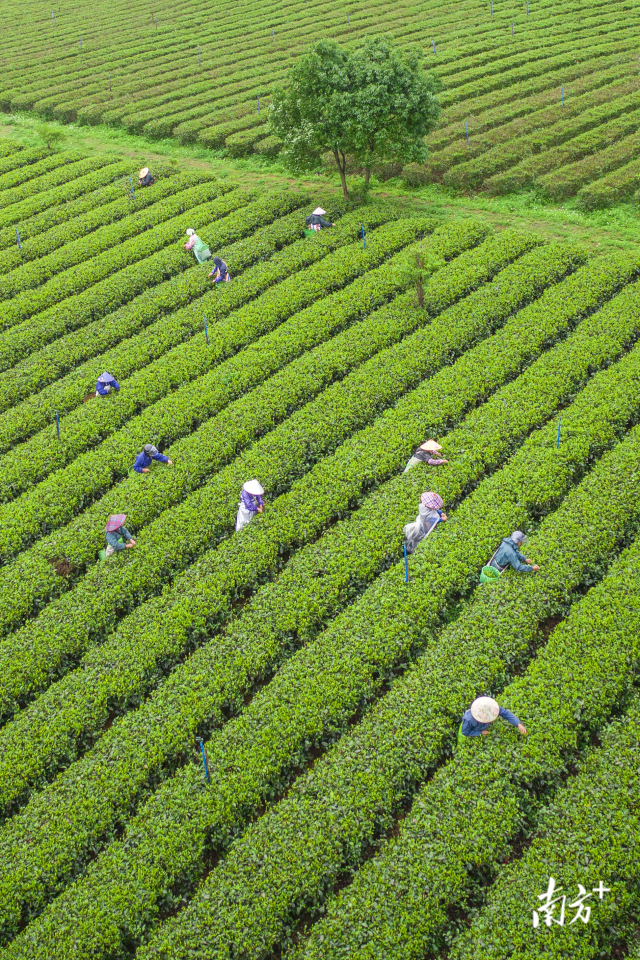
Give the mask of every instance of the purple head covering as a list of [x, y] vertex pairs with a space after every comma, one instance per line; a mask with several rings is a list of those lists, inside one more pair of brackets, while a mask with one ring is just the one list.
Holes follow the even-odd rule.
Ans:
[[427, 508], [437, 510], [442, 509], [443, 505], [443, 500], [436, 492], [426, 492], [421, 495], [421, 503]]

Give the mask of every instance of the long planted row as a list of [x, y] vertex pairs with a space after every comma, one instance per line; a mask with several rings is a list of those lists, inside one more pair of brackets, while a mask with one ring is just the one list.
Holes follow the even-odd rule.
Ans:
[[[580, 119], [569, 125], [560, 120], [555, 126], [527, 136], [525, 146], [520, 139], [504, 143], [475, 160], [460, 164], [446, 173], [442, 180], [446, 185], [461, 188], [473, 188], [481, 186], [485, 180], [491, 180], [491, 188], [495, 191], [497, 183], [503, 185], [512, 183], [506, 175], [500, 181], [495, 175], [517, 165], [520, 172], [527, 168], [534, 184], [545, 170], [554, 170], [569, 158], [577, 158], [587, 155], [626, 137], [637, 130], [639, 118], [637, 84], [634, 93], [580, 115]], [[572, 138], [567, 126], [574, 128], [578, 132]], [[522, 156], [526, 154], [532, 154], [527, 163]], [[541, 177], [539, 182], [544, 183], [546, 178]]]
[[[198, 229], [255, 198], [255, 191], [231, 188], [215, 179], [184, 191], [183, 198], [173, 197], [142, 211], [120, 223], [100, 229], [86, 241], [78, 241], [52, 255], [54, 274], [39, 287], [18, 292], [2, 308], [3, 340], [8, 342], [2, 357], [3, 370], [7, 362], [6, 357], [23, 356], [22, 336], [25, 329], [29, 335], [32, 326], [42, 326], [43, 316], [38, 317], [34, 323], [24, 323], [36, 314], [46, 315], [47, 310], [60, 302], [74, 297], [104, 280], [184, 237], [188, 224]], [[89, 253], [95, 248], [95, 255], [85, 262], [77, 260], [84, 243]], [[55, 275], [55, 263], [63, 264], [68, 257], [75, 264]], [[28, 277], [33, 271], [28, 265], [25, 270]], [[11, 279], [10, 273], [7, 278], [9, 296]], [[9, 333], [5, 332], [11, 327], [15, 328]]]
[[581, 131], [580, 119], [585, 113], [590, 114], [597, 108], [637, 91], [637, 78], [619, 77], [614, 74], [614, 82], [589, 87], [583, 92], [573, 90], [564, 107], [556, 102], [550, 105], [546, 104], [539, 109], [532, 108], [530, 112], [512, 119], [505, 117], [504, 122], [496, 122], [487, 128], [485, 116], [479, 124], [477, 118], [472, 122], [469, 145], [461, 138], [458, 126], [454, 141], [443, 145], [439, 150], [432, 149], [424, 171], [430, 179], [440, 179], [452, 166], [474, 160], [511, 141], [520, 139], [522, 148], [527, 150], [527, 144], [523, 144], [521, 139], [542, 129], [555, 128], [560, 120], [565, 116], [565, 124], [570, 127], [577, 123], [574, 136]]
[[[250, 637], [243, 635], [241, 648], [235, 641], [230, 664], [225, 667], [227, 644], [220, 648], [221, 656], [214, 667], [216, 644], [208, 646], [208, 657], [197, 658], [176, 675], [175, 682], [168, 681], [146, 708], [114, 725], [80, 767], [85, 773], [73, 769], [40, 797], [33, 798], [28, 809], [4, 829], [17, 832], [21, 839], [16, 849], [41, 849], [42, 860], [38, 872], [44, 868], [48, 878], [43, 885], [59, 885], [90, 837], [104, 832], [115, 813], [123, 803], [127, 806], [146, 779], [146, 770], [132, 759], [143, 743], [148, 759], [182, 751], [188, 731], [209, 716], [208, 700], [223, 702], [229, 698], [235, 700], [242, 686], [256, 671], [261, 674], [268, 665], [261, 661], [259, 638], [257, 645], [246, 647]], [[285, 534], [297, 543], [307, 526], [306, 536], [313, 535], [309, 507], [319, 508], [324, 498], [336, 492], [335, 471], [341, 459], [338, 453], [306, 493], [308, 484], [299, 484], [298, 492], [284, 502], [284, 510], [271, 527], [265, 524], [265, 535], [261, 531], [261, 525], [242, 533], [232, 552], [227, 551], [218, 563], [201, 564], [196, 573], [196, 591], [188, 592], [189, 584], [194, 578], [193, 574], [175, 588], [185, 596], [185, 604], [176, 606], [174, 616], [162, 602], [146, 609], [161, 619], [157, 631], [144, 633], [148, 647], [164, 643], [166, 654], [181, 633], [189, 643], [189, 633], [198, 639], [207, 626], [215, 628], [216, 605], [224, 613], [218, 581], [223, 588], [227, 565], [239, 588], [257, 560], [260, 568], [266, 563], [277, 564], [278, 546]], [[457, 383], [451, 386], [446, 404], [435, 380], [430, 417], [441, 426], [462, 415], [467, 404], [473, 406], [484, 393], [492, 388], [485, 361], [484, 372], [466, 399], [459, 396], [463, 386], [467, 389], [468, 369], [480, 370], [479, 366], [462, 368]], [[68, 802], [71, 810], [83, 808], [87, 816], [71, 835], [66, 829], [39, 839], [32, 832], [39, 819], [34, 810], [46, 801], [48, 811], [58, 809], [54, 820], [62, 826], [67, 821], [60, 805]], [[346, 485], [342, 497], [329, 507], [329, 512], [344, 510], [351, 498], [371, 480], [375, 470], [368, 458], [350, 490]], [[354, 468], [355, 458], [370, 447], [364, 436], [354, 438], [344, 451], [345, 481]], [[427, 398], [416, 391], [413, 410], [413, 434], [421, 433]], [[406, 434], [408, 412], [406, 408], [393, 417], [398, 434], [405, 427], [405, 448], [416, 439]], [[130, 642], [135, 646], [144, 624], [135, 615], [128, 620]], [[495, 361], [501, 369], [494, 371], [499, 381], [510, 374], [499, 362], [505, 351], [501, 343], [496, 343]], [[93, 797], [94, 786], [100, 785], [96, 798], [80, 800], [78, 793], [71, 800], [65, 783]], [[233, 675], [238, 650], [245, 648], [248, 658], [239, 675]], [[117, 769], [109, 761], [109, 775], [105, 778], [102, 772], [106, 756], [120, 758]], [[512, 372], [520, 369], [524, 356], [513, 356]], [[23, 870], [11, 854], [13, 879]], [[385, 449], [385, 441], [392, 439], [391, 431], [382, 436], [380, 450]], [[300, 519], [292, 528], [290, 517], [292, 509]], [[216, 691], [214, 678], [220, 673], [222, 688]], [[167, 720], [157, 725], [158, 709]], [[228, 676], [234, 685], [228, 690], [223, 689]], [[264, 558], [264, 546], [269, 548], [272, 559]], [[217, 722], [220, 718], [219, 707], [213, 715]], [[28, 874], [32, 873], [34, 865], [24, 867]], [[326, 510], [317, 521], [322, 525]], [[203, 582], [198, 590], [197, 575]], [[179, 690], [180, 694], [177, 704], [175, 697]], [[37, 899], [44, 894], [39, 889]]]
[[[53, 410], [63, 413], [76, 409], [103, 366], [116, 370], [122, 380], [194, 334], [195, 318], [180, 308], [203, 297], [212, 288], [203, 273], [195, 269], [139, 297], [104, 321], [90, 326], [61, 340], [59, 352], [57, 344], [49, 346], [36, 358], [20, 366], [20, 379], [11, 370], [3, 379], [9, 382], [5, 392], [0, 385], [0, 408], [11, 402], [11, 395], [23, 396], [19, 386], [24, 379], [35, 391], [50, 370], [61, 375], [67, 370], [66, 357], [76, 364], [94, 355], [100, 355], [100, 370], [96, 358], [74, 368], [67, 376], [10, 409], [5, 415], [0, 433], [0, 450], [5, 450], [50, 422]], [[363, 216], [348, 215], [319, 243], [297, 243], [303, 232], [303, 222], [298, 211], [287, 215], [294, 198], [289, 196], [282, 207], [271, 197], [272, 215], [285, 215], [220, 252], [233, 264], [234, 280], [223, 296], [207, 297], [199, 305], [212, 322], [218, 321], [296, 271], [303, 269], [357, 236], [364, 218], [368, 228], [376, 228], [387, 216], [380, 207], [371, 209]], [[251, 209], [243, 208], [248, 220]]]
[[[55, 685], [48, 696], [39, 698], [33, 708], [0, 733], [3, 760], [0, 766], [0, 807], [12, 804], [35, 774], [51, 768], [61, 744], [67, 742], [66, 756], [71, 741], [60, 733], [62, 725], [84, 739], [89, 731], [99, 729], [105, 702], [109, 702], [113, 711], [115, 702], [111, 678], [102, 664], [95, 675], [86, 657], [81, 670]], [[321, 373], [325, 383], [328, 377], [342, 375], [350, 368], [425, 323], [428, 315], [412, 306], [410, 294], [381, 311], [311, 354], [287, 371], [287, 379], [301, 382], [309, 394], [317, 392], [316, 382]], [[145, 631], [141, 635], [138, 626], [125, 630], [125, 650], [117, 655], [115, 651], [122, 645], [117, 633], [101, 650], [95, 661], [118, 663], [119, 700], [125, 701], [141, 694], [140, 681], [144, 684], [167, 653], [151, 642], [147, 635], [151, 624], [147, 613]], [[448, 353], [453, 348], [455, 341], [453, 332], [454, 310], [449, 310], [427, 329], [432, 333], [448, 330]], [[325, 518], [337, 513], [332, 497], [326, 498], [324, 512], [315, 507], [313, 528], [307, 522], [306, 539], [319, 530]], [[124, 662], [133, 656], [137, 665], [136, 694], [132, 688], [123, 696]], [[184, 628], [178, 633], [173, 626], [161, 634], [171, 636], [171, 655], [175, 656], [188, 635]], [[36, 756], [25, 750], [25, 737], [37, 737], [39, 745]], [[11, 745], [17, 738], [21, 740], [21, 759], [14, 756]], [[131, 633], [139, 638], [135, 653], [131, 647]], [[506, 253], [507, 239], [503, 233], [498, 241]], [[500, 275], [500, 284], [509, 282], [503, 271]], [[187, 612], [189, 601], [181, 598], [180, 602]], [[92, 693], [89, 706], [86, 693], [90, 688]], [[511, 246], [511, 257], [517, 253], [517, 247]], [[103, 698], [97, 694], [100, 688], [106, 690]], [[453, 272], [463, 273], [454, 262]], [[466, 334], [467, 342], [471, 341], [471, 331]], [[461, 329], [457, 334], [458, 342], [463, 334]], [[278, 382], [273, 389], [284, 389]], [[180, 621], [173, 611], [173, 622]], [[231, 568], [237, 567], [237, 561], [232, 561]], [[292, 516], [298, 515], [299, 508], [294, 510]]]
[[[68, 332], [86, 327], [93, 321], [109, 316], [112, 312], [145, 292], [155, 300], [155, 294], [150, 289], [183, 272], [185, 268], [193, 267], [194, 262], [180, 244], [173, 244], [153, 255], [120, 270], [81, 293], [68, 299], [4, 334], [0, 350], [0, 363], [2, 367], [10, 366]], [[218, 243], [228, 243], [247, 235], [251, 229], [271, 221], [277, 214], [276, 210], [285, 213], [298, 206], [299, 200], [294, 193], [285, 191], [269, 194], [260, 200], [249, 201], [254, 193], [243, 189], [232, 190], [213, 203], [212, 213], [216, 215], [213, 223], [203, 219], [209, 236], [214, 230]], [[173, 304], [162, 301], [162, 308], [166, 312]], [[226, 220], [225, 214], [234, 214], [233, 219]]]
[[[167, 510], [145, 529], [132, 563], [109, 565], [89, 572], [70, 594], [51, 603], [41, 615], [3, 643], [3, 654], [9, 672], [4, 678], [3, 702], [37, 689], [51, 677], [51, 666], [57, 671], [111, 630], [119, 613], [124, 613], [158, 588], [232, 528], [238, 491], [247, 472], [254, 473], [257, 462], [272, 492], [285, 489], [318, 459], [356, 429], [368, 422], [379, 410], [408, 389], [421, 377], [420, 357], [406, 364], [401, 373], [396, 372], [398, 350], [387, 350], [371, 370], [371, 362], [327, 391], [274, 430], [270, 429], [287, 415], [287, 395], [268, 384], [255, 396], [265, 401], [254, 406], [249, 394], [199, 429], [200, 455], [206, 474], [218, 469], [249, 441], [266, 433], [252, 448], [171, 510]], [[173, 471], [158, 478], [159, 492], [131, 484], [131, 495], [155, 517], [164, 506], [163, 486], [172, 500], [184, 489], [192, 489], [189, 469]], [[50, 639], [49, 666], [41, 658], [42, 650], [32, 658], [15, 657], [15, 646], [24, 631], [44, 635], [44, 619], [59, 622], [55, 611], [60, 605], [68, 611], [66, 626]], [[80, 536], [79, 550], [95, 549], [95, 525], [101, 522], [108, 504], [104, 502], [73, 523]], [[185, 541], [175, 541], [171, 533], [178, 515], [181, 520]], [[279, 382], [299, 396], [303, 386], [284, 377]], [[352, 398], [360, 381], [363, 389], [359, 404]], [[86, 603], [93, 607], [92, 623], [86, 620]], [[114, 590], [118, 595], [116, 609], [110, 599]], [[328, 417], [336, 417], [332, 430]]]
[[[135, 226], [140, 232], [162, 220], [137, 217], [138, 212], [149, 207], [156, 208], [160, 201], [174, 197], [185, 208], [198, 203], [198, 194], [189, 194], [189, 188], [216, 179], [209, 172], [197, 171], [163, 178], [154, 191], [138, 191], [135, 201], [122, 190], [116, 201], [99, 206], [83, 216], [74, 216], [52, 230], [40, 232], [36, 242], [21, 242], [21, 248], [3, 252], [0, 256], [0, 295], [4, 300], [25, 289], [39, 285], [57, 273], [80, 262], [78, 247], [83, 244], [86, 260], [133, 234], [124, 232], [118, 235], [104, 229], [121, 221], [132, 223], [135, 216]], [[175, 206], [170, 205], [153, 210], [159, 218], [169, 219]], [[209, 194], [204, 194], [204, 199], [210, 199]], [[103, 238], [101, 243], [96, 242], [99, 237]], [[183, 191], [180, 197], [173, 196]]]
[[[231, 310], [259, 272], [282, 278], [282, 260], [289, 259], [289, 274], [298, 265], [295, 246], [275, 263], [269, 262], [264, 271], [251, 271], [244, 286], [241, 279], [228, 297], [215, 290], [196, 304], [197, 312], [207, 312], [215, 343], [208, 344], [201, 334], [195, 337], [196, 317], [194, 307], [169, 317], [156, 332], [155, 326], [133, 341], [126, 341], [118, 353], [127, 357], [119, 366], [112, 366], [118, 373], [123, 390], [116, 403], [93, 405], [87, 410], [81, 407], [63, 421], [64, 445], [54, 442], [50, 431], [44, 431], [2, 458], [3, 492], [8, 499], [45, 477], [57, 468], [64, 467], [89, 448], [115, 432], [134, 416], [147, 412], [144, 429], [158, 437], [163, 416], [181, 406], [189, 424], [206, 418], [207, 405], [203, 396], [200, 407], [186, 408], [184, 402], [203, 386], [197, 380], [256, 339], [317, 299], [365, 274], [388, 253], [397, 250], [407, 236], [406, 227], [392, 223], [371, 236], [368, 252], [346, 242], [353, 239], [354, 225], [353, 218], [333, 235], [333, 253], [297, 274], [272, 287], [256, 302], [246, 304], [237, 311]], [[123, 475], [127, 467], [124, 462], [113, 461]], [[213, 324], [225, 315], [228, 319], [223, 328]], [[165, 435], [166, 442], [178, 434], [170, 432]], [[203, 271], [199, 271], [201, 283], [206, 282]], [[100, 360], [101, 367], [107, 361], [103, 354]]]
[[[534, 504], [519, 505], [512, 500], [485, 513], [485, 502], [494, 503], [496, 492], [520, 489], [522, 457], [488, 481], [450, 519], [453, 535], [444, 527], [427, 559], [422, 549], [423, 572], [407, 586], [397, 568], [382, 577], [318, 639], [286, 662], [271, 684], [256, 694], [243, 715], [225, 726], [208, 744], [212, 789], [204, 792], [201, 771], [190, 765], [157, 791], [130, 826], [123, 841], [114, 844], [89, 868], [85, 879], [62, 895], [36, 923], [29, 940], [40, 948], [69, 950], [71, 940], [78, 957], [118, 955], [121, 943], [137, 938], [164, 907], [169, 888], [177, 901], [201, 872], [203, 851], [226, 845], [262, 802], [278, 794], [314, 743], [328, 743], [343, 731], [356, 709], [379, 690], [385, 676], [398, 667], [438, 624], [445, 601], [464, 586], [469, 575], [480, 566], [495, 537], [496, 521], [516, 512], [519, 522], [534, 509]], [[315, 800], [326, 795], [311, 782], [298, 819], [287, 825], [285, 815], [277, 824], [291, 845], [291, 859], [279, 847], [277, 864], [267, 843], [259, 855], [267, 857], [278, 906], [289, 912], [285, 873], [298, 887], [303, 871], [313, 870], [320, 843], [333, 852], [332, 876], [346, 852], [337, 832], [339, 826], [364, 829], [372, 820], [361, 818], [358, 807], [329, 802], [334, 820], [333, 830], [313, 831], [313, 814], [323, 814]], [[543, 513], [552, 508], [582, 466], [583, 446], [561, 462], [551, 457], [544, 466], [524, 462], [531, 480], [536, 509]], [[38, 856], [40, 883], [58, 851], [47, 845], [50, 833], [37, 844], [33, 830], [39, 818], [32, 815], [30, 834], [16, 829], [24, 814], [5, 825], [4, 838], [11, 838], [11, 846], [5, 847], [14, 882], [25, 867], [17, 865], [29, 848], [29, 861]], [[586, 431], [586, 442], [605, 446], [623, 425], [632, 407], [627, 384]], [[256, 923], [249, 933], [263, 938], [263, 947], [273, 934], [273, 899], [262, 883], [265, 876], [259, 863], [254, 863], [254, 878], [265, 898], [252, 903]], [[74, 917], [68, 940], [58, 926], [59, 916]], [[97, 768], [92, 767], [91, 783], [110, 790]], [[350, 769], [361, 755], [371, 764], [371, 750], [355, 750]], [[423, 590], [428, 575], [435, 584], [435, 592]], [[63, 937], [57, 946], [50, 932], [54, 930]], [[225, 945], [236, 940], [229, 928]], [[555, 483], [549, 492], [550, 469]], [[245, 894], [254, 894], [249, 880]], [[592, 401], [584, 406], [591, 417]], [[248, 844], [256, 834], [250, 828]], [[235, 857], [232, 849], [225, 864]], [[210, 940], [207, 948], [216, 955]]]
[[[602, 582], [572, 608], [568, 618], [553, 630], [546, 645], [522, 675], [503, 690], [499, 699], [525, 723], [530, 736], [514, 745], [512, 730], [463, 744], [452, 763], [442, 769], [419, 791], [397, 835], [356, 877], [351, 887], [329, 905], [327, 916], [316, 925], [307, 944], [295, 954], [308, 959], [352, 956], [419, 957], [440, 940], [447, 927], [446, 906], [464, 907], [474, 886], [470, 871], [492, 874], [501, 860], [508, 859], [519, 830], [531, 830], [531, 812], [555, 788], [576, 756], [579, 743], [599, 730], [630, 693], [640, 654], [637, 636], [640, 616], [636, 585], [640, 574], [640, 543], [636, 542], [611, 568]], [[636, 519], [634, 482], [621, 474], [619, 464], [633, 471], [639, 460], [628, 450], [636, 432], [603, 461], [553, 518], [545, 522], [530, 546], [546, 572], [532, 583], [509, 578], [496, 587], [496, 596], [467, 612], [450, 632], [472, 650], [487, 647], [479, 663], [472, 664], [465, 649], [466, 687], [473, 691], [494, 690], [504, 682], [489, 657], [497, 658], [507, 678], [514, 671], [507, 658], [526, 659], [526, 640], [535, 645], [538, 625], [563, 607], [568, 589], [595, 573]], [[453, 956], [476, 956], [480, 939], [482, 957], [507, 957], [533, 946], [540, 937], [521, 913], [525, 903], [538, 904], [535, 892], [543, 893], [551, 873], [563, 884], [578, 870], [595, 884], [617, 844], [601, 846], [601, 836], [588, 846], [595, 856], [592, 864], [568, 864], [556, 871], [564, 859], [561, 840], [544, 864], [544, 882], [539, 856], [531, 852], [499, 882], [499, 911], [485, 911], [472, 936], [464, 936]], [[434, 765], [430, 706], [419, 699], [413, 701], [414, 714], [401, 734], [403, 744], [424, 743]], [[391, 758], [377, 754], [370, 795], [378, 795]], [[570, 948], [574, 938], [557, 934], [556, 956], [581, 956]], [[627, 823], [620, 838], [629, 865], [637, 845], [627, 848], [634, 831]], [[529, 872], [529, 886], [513, 885], [513, 873], [523, 879], [532, 860], [537, 864], [537, 883]], [[597, 513], [607, 498], [608, 530], [598, 530]], [[553, 808], [542, 815], [558, 841]], [[422, 768], [414, 783], [429, 773], [423, 759], [410, 758]], [[614, 797], [610, 797], [616, 830], [620, 825]], [[483, 804], [473, 803], [481, 784]], [[450, 699], [446, 717], [452, 727]], [[607, 481], [595, 491], [596, 478]]]
[[30, 219], [39, 216], [43, 219], [33, 227], [36, 231], [65, 221], [71, 208], [66, 205], [74, 202], [84, 209], [85, 203], [91, 205], [93, 192], [106, 187], [123, 178], [130, 172], [130, 164], [124, 161], [118, 161], [97, 157], [90, 164], [86, 163], [84, 171], [78, 171], [76, 178], [59, 186], [44, 187], [32, 197], [19, 201], [0, 211], [0, 247], [5, 248], [15, 242], [15, 224], [20, 225]]
[[[371, 717], [292, 788], [290, 795], [249, 828], [210, 875], [185, 911], [163, 927], [139, 953], [140, 958], [189, 956], [196, 940], [210, 957], [223, 956], [228, 944], [240, 941], [247, 957], [259, 957], [280, 944], [303, 911], [317, 912], [341, 872], [357, 863], [367, 845], [397, 809], [398, 801], [441, 757], [436, 730], [446, 722], [449, 744], [455, 723], [448, 710], [433, 730], [434, 709], [409, 712], [409, 727], [420, 726], [415, 742], [402, 722], [407, 715], [383, 701]], [[354, 710], [382, 684], [380, 661], [375, 679], [370, 658], [347, 659], [343, 652], [338, 665], [320, 640], [308, 647], [306, 670], [298, 675], [295, 702], [289, 687], [297, 657], [288, 662], [263, 693], [257, 694], [240, 722], [228, 725], [208, 747], [210, 777], [216, 785], [200, 804], [216, 810], [218, 835], [273, 794], [275, 774], [285, 758], [299, 765], [308, 749], [303, 741], [327, 740], [345, 727]], [[637, 495], [640, 489], [637, 431], [602, 462], [542, 525], [538, 540], [542, 557], [564, 574], [555, 589], [563, 597], [608, 558], [626, 534], [627, 524], [638, 517]], [[385, 641], [390, 668], [409, 652], [416, 633], [428, 644], [426, 609], [442, 598], [441, 590], [424, 591], [427, 576], [444, 580], [459, 564], [465, 567], [488, 551], [498, 529], [529, 512], [520, 499], [522, 458], [517, 454], [512, 463], [480, 486], [421, 553], [416, 583], [425, 594], [421, 622], [401, 644], [396, 643], [403, 616], [394, 611], [395, 629], [389, 630], [378, 596], [365, 639], [358, 603], [340, 619], [343, 631], [350, 619], [351, 635], [359, 618], [359, 642], [370, 650], [374, 634], [377, 651]], [[543, 514], [555, 506], [582, 467], [583, 442], [579, 464], [570, 453], [561, 463], [553, 454], [553, 423], [535, 439], [546, 441], [543, 457], [539, 445], [529, 462], [527, 495], [535, 498], [537, 510]], [[423, 687], [431, 703], [451, 694], [452, 677], [438, 687]], [[269, 703], [270, 714], [261, 714], [269, 729], [259, 739], [250, 715]], [[452, 628], [463, 649], [470, 629], [465, 614]], [[590, 427], [595, 419], [590, 409], [584, 422], [584, 435], [599, 444]], [[374, 935], [374, 945], [382, 948], [379, 955], [392, 956], [387, 941]], [[402, 955], [412, 956], [405, 923]], [[329, 723], [326, 705], [343, 701]], [[600, 511], [611, 507], [606, 531], [600, 521]], [[535, 625], [547, 615], [548, 605], [538, 607]], [[431, 898], [437, 899], [443, 887], [430, 888]], [[444, 827], [444, 843], [457, 841]], [[467, 704], [456, 701], [457, 720]], [[436, 646], [436, 656], [447, 641], [443, 635]], [[552, 592], [541, 578], [538, 590]], [[383, 729], [375, 729], [380, 714], [384, 718]], [[509, 609], [514, 621], [520, 605]], [[467, 683], [477, 678], [477, 663]], [[391, 911], [387, 900], [380, 916]], [[347, 937], [355, 926], [346, 924]], [[433, 942], [423, 943], [423, 954]], [[273, 754], [264, 755], [267, 743]], [[575, 524], [576, 512], [583, 522]]]
[[[43, 201], [37, 196], [42, 193], [47, 194], [53, 188], [68, 184], [88, 173], [95, 172], [96, 166], [101, 163], [94, 158], [82, 158], [79, 154], [56, 154], [57, 164], [51, 171], [40, 176], [35, 177], [23, 184], [3, 190], [0, 194], [0, 224], [4, 225], [15, 222], [18, 210], [24, 206], [28, 206], [32, 209], [43, 202], [48, 203], [48, 197]], [[104, 166], [109, 161], [103, 159]], [[27, 205], [25, 201], [33, 201]]]

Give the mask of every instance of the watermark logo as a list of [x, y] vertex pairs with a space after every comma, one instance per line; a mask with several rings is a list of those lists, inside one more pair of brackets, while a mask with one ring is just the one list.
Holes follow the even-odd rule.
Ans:
[[554, 923], [560, 926], [564, 926], [567, 909], [577, 911], [567, 925], [571, 925], [579, 920], [586, 924], [589, 920], [591, 912], [591, 905], [586, 903], [593, 893], [598, 893], [599, 899], [603, 899], [604, 893], [610, 892], [610, 888], [606, 888], [600, 881], [597, 887], [588, 892], [582, 885], [578, 883], [578, 897], [567, 905], [567, 895], [561, 895], [562, 887], [556, 887], [556, 880], [550, 876], [547, 891], [537, 897], [542, 903], [537, 909], [533, 910], [533, 927], [537, 928], [542, 922], [549, 927]]

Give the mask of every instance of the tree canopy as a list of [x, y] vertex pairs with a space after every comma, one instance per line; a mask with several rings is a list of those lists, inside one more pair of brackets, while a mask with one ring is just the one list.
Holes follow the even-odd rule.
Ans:
[[270, 129], [283, 143], [282, 159], [292, 170], [300, 172], [316, 167], [325, 153], [331, 152], [339, 171], [345, 199], [348, 195], [346, 181], [346, 162], [349, 155], [364, 168], [367, 185], [373, 164], [384, 162], [424, 162], [428, 151], [423, 138], [433, 129], [440, 110], [436, 97], [438, 81], [423, 71], [419, 54], [415, 49], [403, 50], [392, 45], [385, 37], [369, 38], [355, 51], [344, 50], [333, 40], [318, 41], [289, 71], [286, 85], [275, 90], [270, 108]]

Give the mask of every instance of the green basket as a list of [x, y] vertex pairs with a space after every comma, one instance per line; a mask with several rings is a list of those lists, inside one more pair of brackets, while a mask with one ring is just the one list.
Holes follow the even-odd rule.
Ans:
[[500, 577], [500, 572], [496, 570], [493, 566], [489, 565], [483, 567], [481, 571], [480, 578], [480, 583], [486, 583], [493, 582], [497, 581]]
[[304, 233], [305, 237], [316, 237], [318, 234], [318, 232], [314, 230], [306, 227]]
[[[104, 548], [99, 551], [98, 555], [100, 561], [106, 561], [106, 548]], [[122, 537], [120, 537], [117, 542], [119, 543], [123, 543], [123, 541]]]

